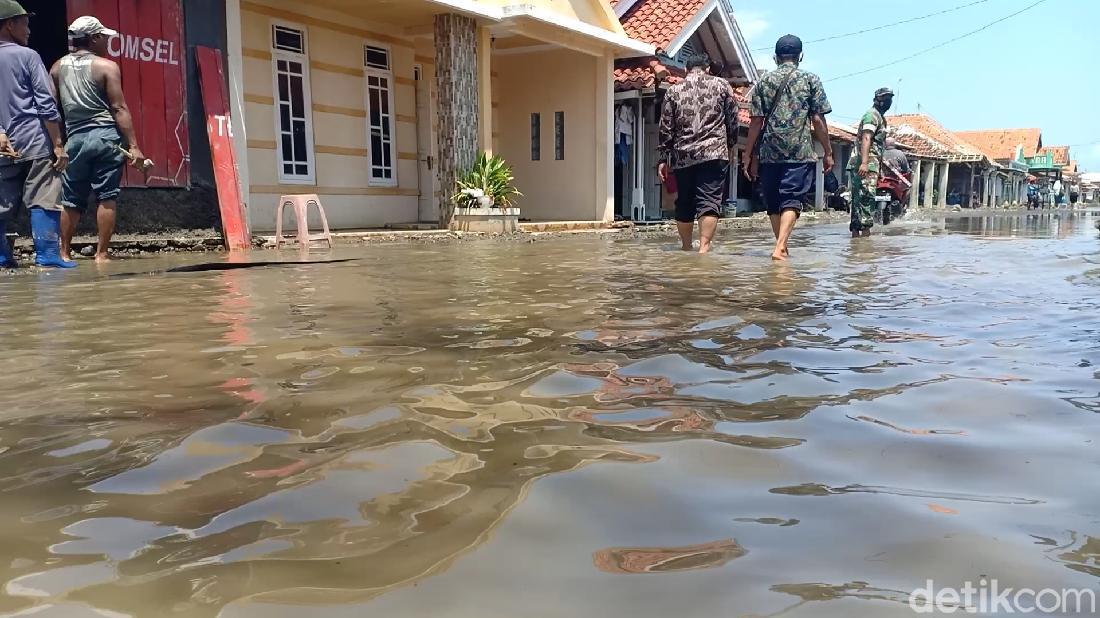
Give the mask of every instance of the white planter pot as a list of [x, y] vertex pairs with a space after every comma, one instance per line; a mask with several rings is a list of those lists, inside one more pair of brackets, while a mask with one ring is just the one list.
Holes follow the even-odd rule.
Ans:
[[457, 208], [451, 226], [452, 230], [468, 232], [494, 234], [507, 234], [519, 232], [518, 224], [520, 216], [520, 209], [516, 208], [500, 209], [502, 208], [477, 207], [475, 208]]

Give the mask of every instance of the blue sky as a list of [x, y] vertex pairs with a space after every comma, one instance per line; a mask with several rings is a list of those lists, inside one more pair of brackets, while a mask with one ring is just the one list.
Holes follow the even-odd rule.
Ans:
[[[984, 31], [918, 57], [859, 76], [836, 80], [831, 78], [890, 62], [973, 30], [1032, 4], [1038, 0], [990, 0], [947, 14], [862, 35], [818, 43], [806, 43], [804, 68], [821, 76], [834, 109], [831, 119], [851, 125], [870, 105], [874, 90], [885, 85], [897, 90], [894, 111], [904, 113], [923, 112], [933, 116], [950, 129], [961, 130], [1018, 127], [1041, 127], [1045, 145], [1074, 145], [1073, 154], [1085, 171], [1100, 172], [1100, 122], [1095, 111], [1100, 98], [1098, 67], [1100, 60], [1100, 0], [1050, 0]], [[791, 32], [808, 41], [908, 19], [976, 2], [972, 0], [923, 0], [914, 3], [889, 0], [734, 0], [735, 16], [751, 48], [772, 47], [777, 37]], [[774, 68], [771, 51], [753, 51], [759, 69]]]

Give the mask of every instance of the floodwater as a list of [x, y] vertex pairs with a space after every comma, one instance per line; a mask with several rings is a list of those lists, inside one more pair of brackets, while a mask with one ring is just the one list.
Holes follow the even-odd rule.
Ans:
[[[994, 579], [1003, 587], [1100, 589], [1100, 243], [1092, 214], [1050, 213], [901, 223], [869, 240], [851, 241], [844, 226], [811, 226], [797, 232], [793, 265], [772, 265], [764, 233], [727, 234], [718, 253], [708, 258], [672, 251], [672, 241], [581, 237], [541, 242], [482, 242], [345, 248], [330, 256], [358, 260], [339, 264], [107, 278], [86, 262], [77, 272], [29, 274], [0, 281], [0, 614], [45, 617], [427, 617], [910, 616], [910, 591]], [[116, 263], [107, 273], [146, 272], [201, 260], [190, 257]]]

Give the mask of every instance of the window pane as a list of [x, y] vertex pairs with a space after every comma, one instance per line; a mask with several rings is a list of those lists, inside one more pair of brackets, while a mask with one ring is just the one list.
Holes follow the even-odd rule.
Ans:
[[283, 165], [283, 173], [286, 175], [294, 175], [294, 165], [289, 163]]
[[291, 121], [291, 118], [289, 105], [282, 104], [278, 107], [280, 107], [280, 127], [285, 130], [289, 129]]
[[304, 74], [303, 67], [302, 63], [292, 61], [288, 61], [288, 69], [290, 73], [299, 75]]
[[286, 72], [288, 70], [287, 66], [287, 62], [284, 60], [279, 60], [278, 59], [277, 64], [278, 71], [282, 72]]
[[278, 95], [280, 101], [289, 101], [289, 83], [287, 75], [281, 73], [278, 77], [278, 88], [279, 90]]
[[377, 68], [387, 70], [390, 68], [389, 53], [387, 50], [377, 47], [367, 46], [365, 54], [365, 62], [368, 67]]
[[299, 30], [282, 26], [274, 26], [273, 44], [275, 48], [300, 53], [304, 53], [304, 33]]
[[565, 117], [564, 112], [555, 112], [555, 156], [556, 160], [564, 160], [565, 156]]
[[541, 159], [541, 115], [538, 113], [531, 113], [531, 143], [532, 161], [538, 161]]
[[290, 78], [290, 89], [292, 108], [292, 113], [295, 118], [305, 118], [305, 112], [303, 84], [302, 78], [296, 76]]
[[308, 161], [307, 156], [305, 122], [295, 122], [294, 131], [294, 146], [295, 156], [294, 160], [298, 162], [304, 162]]
[[296, 166], [296, 171], [297, 175], [302, 176], [308, 176], [309, 172], [308, 165], [300, 164]]
[[281, 140], [281, 152], [283, 161], [293, 161], [293, 152], [292, 137], [290, 133], [283, 133]]
[[382, 161], [382, 154], [384, 150], [382, 137], [376, 135], [372, 135], [370, 145], [373, 160], [375, 164], [380, 164]]
[[378, 92], [373, 90], [370, 93], [369, 101], [370, 105], [370, 127], [376, 128], [382, 125], [382, 114], [378, 100]]

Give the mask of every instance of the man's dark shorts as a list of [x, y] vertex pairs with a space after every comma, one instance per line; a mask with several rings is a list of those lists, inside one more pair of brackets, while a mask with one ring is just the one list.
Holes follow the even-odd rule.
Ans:
[[11, 164], [0, 165], [0, 221], [8, 221], [19, 212], [21, 208], [42, 208], [46, 210], [60, 210], [59, 199], [62, 188], [61, 174], [54, 170], [52, 158], [47, 157]]
[[675, 170], [678, 191], [675, 216], [676, 222], [689, 223], [707, 216], [721, 217], [723, 197], [727, 181], [728, 161], [714, 160], [701, 163], [685, 168]]
[[787, 209], [800, 213], [805, 205], [812, 202], [815, 187], [816, 169], [816, 162], [805, 163], [761, 163], [759, 169], [759, 178], [768, 215], [778, 215]]
[[65, 173], [62, 203], [65, 207], [83, 211], [87, 208], [90, 196], [94, 195], [97, 202], [117, 200], [124, 171], [125, 155], [118, 149], [122, 145], [120, 135], [115, 127], [97, 127], [70, 136], [67, 146], [70, 161]]

